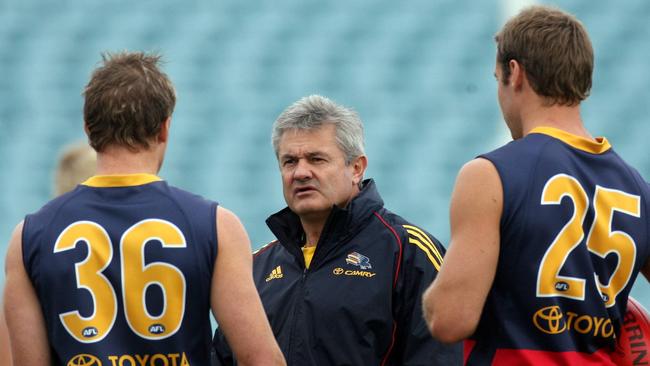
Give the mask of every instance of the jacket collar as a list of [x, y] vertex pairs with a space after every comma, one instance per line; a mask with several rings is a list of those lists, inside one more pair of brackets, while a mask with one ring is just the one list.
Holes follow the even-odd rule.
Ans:
[[[333, 206], [324, 227], [317, 245], [317, 252], [328, 251], [339, 243], [347, 236], [356, 232], [357, 227], [361, 225], [376, 211], [380, 210], [384, 204], [372, 178], [362, 181], [362, 188], [359, 194], [344, 208]], [[305, 234], [300, 219], [291, 209], [287, 207], [282, 210], [270, 216], [266, 221], [269, 228], [284, 247], [304, 264], [300, 247], [304, 244]], [[311, 264], [317, 259], [315, 254]]]

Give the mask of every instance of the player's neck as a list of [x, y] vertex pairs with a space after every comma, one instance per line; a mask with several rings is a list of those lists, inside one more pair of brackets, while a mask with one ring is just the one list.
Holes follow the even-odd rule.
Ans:
[[162, 161], [162, 154], [159, 148], [153, 147], [149, 149], [136, 152], [131, 151], [126, 148], [117, 146], [109, 146], [103, 151], [97, 154], [97, 175], [114, 175], [137, 174], [157, 174], [160, 168]]
[[539, 104], [533, 104], [533, 107], [522, 113], [522, 123], [524, 136], [528, 134], [532, 130], [537, 127], [553, 127], [570, 133], [574, 135], [590, 139], [595, 139], [584, 126], [580, 113], [579, 105], [573, 106], [564, 106], [558, 105], [546, 106]]

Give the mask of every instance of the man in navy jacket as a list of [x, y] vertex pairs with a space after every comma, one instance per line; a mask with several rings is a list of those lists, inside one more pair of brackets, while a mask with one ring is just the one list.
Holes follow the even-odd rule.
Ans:
[[[460, 345], [442, 345], [431, 338], [423, 318], [420, 300], [423, 292], [435, 277], [442, 262], [444, 248], [434, 237], [386, 209], [373, 180], [362, 180], [367, 164], [364, 148], [362, 123], [356, 113], [323, 97], [315, 95], [303, 98], [285, 110], [274, 123], [272, 140], [281, 172], [284, 196], [288, 207], [269, 217], [267, 223], [277, 240], [260, 249], [254, 256], [254, 278], [272, 328], [289, 365], [448, 365], [461, 363]], [[217, 331], [215, 342], [217, 364], [235, 364], [222, 335]]]

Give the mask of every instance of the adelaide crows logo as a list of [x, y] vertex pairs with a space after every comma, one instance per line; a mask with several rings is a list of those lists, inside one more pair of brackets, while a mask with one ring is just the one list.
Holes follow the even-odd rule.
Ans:
[[346, 259], [346, 263], [358, 266], [362, 269], [368, 269], [372, 268], [369, 258], [357, 252], [353, 252], [349, 254], [348, 255]]

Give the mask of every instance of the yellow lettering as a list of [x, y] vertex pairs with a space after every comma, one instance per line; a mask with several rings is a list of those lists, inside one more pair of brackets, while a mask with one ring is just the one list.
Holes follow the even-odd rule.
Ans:
[[140, 366], [146, 366], [146, 361], [148, 360], [149, 356], [150, 355], [144, 355], [144, 357], [137, 354], [136, 353], [135, 357], [138, 362], [139, 362]]
[[183, 351], [182, 356], [181, 365], [179, 366], [190, 366], [190, 365], [186, 357], [185, 351], [184, 353]]
[[579, 315], [573, 312], [566, 312], [567, 318], [567, 329], [571, 329], [573, 320], [577, 315]]
[[130, 366], [136, 366], [135, 360], [132, 356], [128, 355], [122, 355], [119, 360], [119, 366], [123, 366], [126, 364], [124, 363], [127, 359], [129, 362]]
[[167, 355], [171, 361], [172, 362], [172, 366], [178, 366], [177, 361], [177, 360], [180, 356], [180, 354], [176, 353], [172, 353], [174, 354], [169, 354]]
[[157, 365], [158, 364], [154, 361], [161, 360], [162, 360], [162, 364], [160, 365], [167, 366], [168, 366], [168, 361], [164, 354], [156, 354], [152, 356], [151, 359], [150, 365], [153, 366]]
[[[574, 329], [579, 332], [583, 334], [587, 334], [591, 329], [593, 325], [592, 318], [588, 315], [583, 315], [576, 319]], [[580, 323], [585, 321], [587, 322], [587, 326], [586, 327], [582, 327], [581, 328]]]
[[593, 334], [595, 335], [593, 336], [597, 336], [600, 329], [600, 325], [604, 322], [605, 318], [600, 317], [602, 318], [595, 317], [593, 320], [594, 320], [594, 325], [595, 325]]
[[[602, 327], [602, 335], [604, 338], [608, 338], [612, 336], [614, 332], [613, 326], [611, 321], [612, 320], [608, 318], [604, 323]], [[604, 329], [608, 326], [609, 326], [609, 330], [607, 331]]]
[[117, 364], [118, 356], [108, 356], [109, 361], [111, 361], [112, 365], [113, 366], [117, 366]]
[[[575, 331], [584, 334], [592, 334], [597, 337], [610, 338], [614, 335], [614, 330], [611, 319], [604, 317], [595, 317], [587, 314], [583, 315], [568, 311], [564, 314], [558, 306], [555, 306], [539, 309], [533, 318], [534, 325], [543, 332], [551, 334], [558, 334], [564, 331]], [[564, 317], [566, 319], [561, 330], [558, 321]], [[549, 322], [546, 327], [540, 325], [539, 321]], [[549, 309], [556, 310], [556, 313], [545, 311]]]

